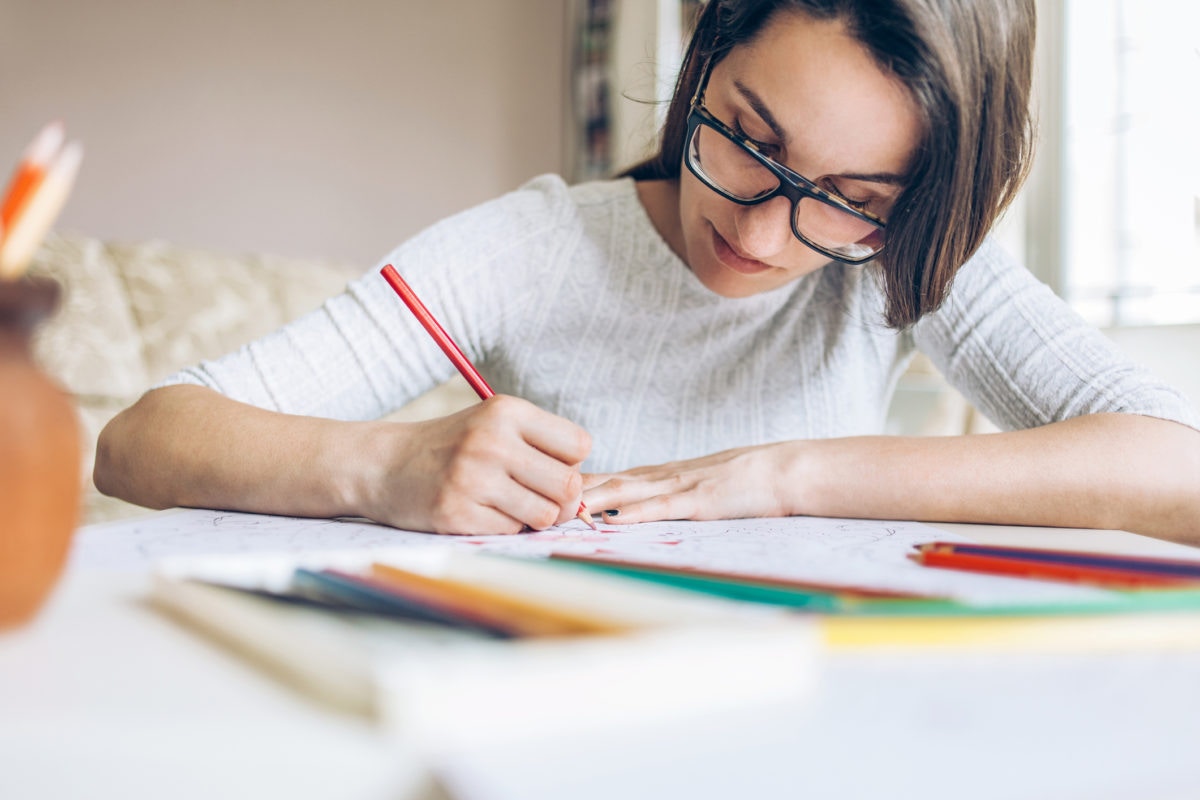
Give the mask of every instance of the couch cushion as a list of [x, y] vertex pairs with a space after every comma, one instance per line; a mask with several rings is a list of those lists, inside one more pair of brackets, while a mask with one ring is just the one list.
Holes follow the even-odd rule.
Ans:
[[126, 398], [138, 395], [148, 384], [149, 378], [143, 356], [141, 337], [120, 272], [109, 249], [100, 241], [83, 237], [55, 237], [50, 238], [39, 251], [30, 269], [30, 273], [55, 278], [62, 288], [60, 307], [55, 315], [38, 328], [34, 342], [36, 356], [46, 370], [75, 395], [110, 398]]
[[320, 261], [256, 255], [230, 256], [158, 242], [114, 244], [83, 236], [52, 236], [39, 251], [30, 272], [56, 279], [64, 289], [59, 311], [38, 328], [34, 342], [37, 361], [74, 397], [82, 435], [81, 480], [85, 488], [83, 522], [92, 523], [146, 511], [98, 493], [91, 479], [97, 435], [111, 417], [135, 401], [149, 386], [181, 367], [227, 352], [318, 306], [326, 298], [337, 293], [362, 269]]
[[198, 249], [183, 248], [160, 241], [110, 247], [128, 294], [131, 311], [138, 329], [149, 383], [153, 383], [185, 365], [224, 354], [316, 307], [325, 299], [341, 291], [349, 279], [358, 275], [361, 270], [329, 263], [255, 255], [233, 257]]

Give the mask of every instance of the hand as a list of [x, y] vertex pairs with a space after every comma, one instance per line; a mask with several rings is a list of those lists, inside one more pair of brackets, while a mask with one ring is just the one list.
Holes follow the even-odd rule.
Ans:
[[793, 444], [774, 444], [734, 449], [695, 459], [633, 469], [619, 473], [587, 475], [584, 480], [584, 500], [591, 510], [601, 512], [605, 523], [629, 523], [662, 520], [706, 520], [789, 515], [789, 506], [785, 501], [784, 470]]
[[581, 498], [582, 480], [578, 467], [590, 450], [590, 436], [577, 425], [518, 398], [498, 395], [451, 416], [417, 423], [386, 425], [383, 436], [374, 438], [369, 446], [378, 455], [377, 468], [369, 471], [365, 504], [368, 517], [398, 527], [442, 533], [467, 534], [517, 533], [525, 528], [542, 529], [573, 518]]

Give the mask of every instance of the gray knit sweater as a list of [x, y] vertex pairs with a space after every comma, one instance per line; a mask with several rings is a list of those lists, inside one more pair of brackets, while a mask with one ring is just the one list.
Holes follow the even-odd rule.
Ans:
[[[543, 175], [519, 190], [440, 222], [397, 248], [382, 263], [392, 262], [497, 392], [521, 396], [585, 427], [595, 442], [584, 471], [609, 471], [707, 454], [731, 447], [799, 438], [835, 437], [881, 433], [894, 384], [916, 348], [926, 353], [954, 386], [1003, 428], [1024, 428], [1093, 412], [1129, 412], [1170, 419], [1200, 429], [1200, 416], [1183, 395], [1117, 355], [1107, 340], [996, 246], [988, 242], [961, 270], [944, 305], [908, 331], [892, 331], [883, 322], [884, 299], [873, 270], [833, 264], [778, 289], [744, 299], [725, 299], [706, 290], [652, 227], [630, 179], [567, 186], [560, 178]], [[374, 268], [321, 308], [223, 358], [182, 371], [164, 383], [199, 383], [244, 402], [287, 413], [359, 420], [379, 418], [452, 376], [453, 367]]]

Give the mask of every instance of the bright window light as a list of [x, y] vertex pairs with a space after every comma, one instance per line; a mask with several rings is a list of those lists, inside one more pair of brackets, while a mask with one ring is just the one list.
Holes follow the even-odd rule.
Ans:
[[1200, 3], [1169, 0], [1064, 0], [1065, 51], [1064, 56], [1063, 292], [1070, 303], [1094, 324], [1105, 326], [1200, 322]]

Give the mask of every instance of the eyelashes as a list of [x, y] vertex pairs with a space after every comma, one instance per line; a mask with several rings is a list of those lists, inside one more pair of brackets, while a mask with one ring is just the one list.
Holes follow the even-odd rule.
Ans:
[[739, 137], [752, 144], [765, 155], [774, 158], [778, 154], [779, 150], [778, 146], [757, 140], [748, 134], [742, 126], [739, 119], [735, 119], [730, 127]]
[[[758, 140], [748, 134], [741, 123], [740, 118], [735, 117], [729, 127], [738, 137], [751, 144], [764, 155], [774, 160], [778, 160], [781, 149], [778, 145], [772, 144]], [[856, 200], [843, 193], [832, 179], [825, 179], [816, 181], [822, 188], [852, 208], [859, 211], [870, 211], [875, 202], [875, 198], [868, 198], [864, 200]]]

